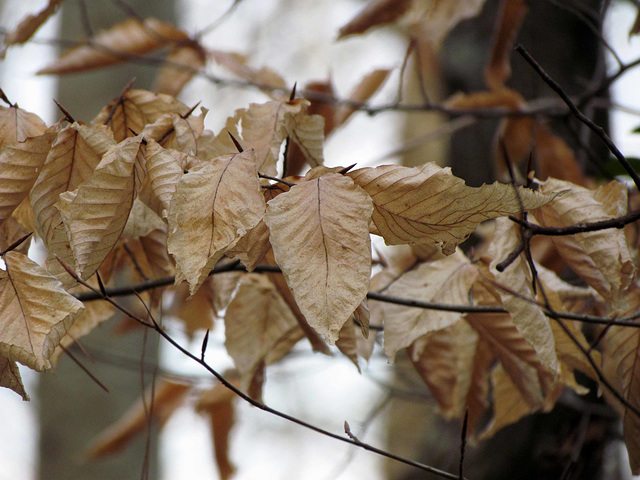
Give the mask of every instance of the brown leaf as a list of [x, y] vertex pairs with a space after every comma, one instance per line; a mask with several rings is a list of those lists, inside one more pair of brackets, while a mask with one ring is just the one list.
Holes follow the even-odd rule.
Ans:
[[225, 346], [241, 376], [241, 386], [246, 392], [257, 370], [279, 359], [287, 353], [303, 335], [294, 316], [267, 276], [255, 275], [246, 275], [240, 280], [236, 294], [229, 304], [225, 314]]
[[358, 349], [357, 338], [360, 336], [358, 327], [349, 319], [342, 327], [338, 334], [339, 336], [335, 344], [339, 351], [351, 361], [355, 365], [359, 372], [361, 372], [358, 360]]
[[185, 279], [189, 282], [191, 295], [197, 290], [212, 269], [230, 247], [249, 230], [257, 225], [264, 215], [265, 203], [260, 187], [256, 170], [256, 153], [251, 149], [239, 154], [224, 155], [183, 176], [178, 184], [170, 205], [168, 220], [169, 230], [168, 249], [176, 261], [176, 285]]
[[[569, 266], [606, 299], [613, 310], [618, 312], [631, 311], [629, 303], [632, 299], [627, 293], [635, 274], [635, 267], [623, 231], [613, 229], [582, 233], [570, 236], [552, 237], [553, 243]], [[549, 179], [541, 185], [542, 192], [570, 190], [563, 195], [555, 198], [553, 202], [532, 212], [537, 220], [544, 226], [558, 227], [609, 219], [625, 214], [627, 206], [627, 187], [616, 181], [602, 186], [595, 190], [591, 190], [559, 180]]]
[[29, 401], [30, 399], [24, 388], [18, 366], [15, 361], [10, 360], [2, 355], [0, 355], [0, 386], [3, 387], [8, 388], [19, 394], [24, 401]]
[[[153, 389], [153, 397], [151, 387], [144, 393], [145, 399], [140, 399], [116, 422], [103, 431], [97, 438], [93, 440], [84, 453], [85, 457], [92, 459], [97, 459], [120, 451], [126, 447], [135, 436], [146, 430], [148, 423], [147, 413], [151, 410], [153, 418], [160, 426], [164, 425], [177, 408], [183, 403], [185, 396], [191, 387], [187, 385], [162, 378], [157, 382]], [[152, 410], [148, 407], [153, 404]]]
[[214, 319], [216, 315], [213, 303], [213, 292], [211, 286], [211, 282], [214, 278], [209, 277], [205, 281], [200, 289], [192, 296], [190, 296], [188, 287], [185, 283], [175, 287], [170, 313], [183, 323], [185, 332], [189, 338], [193, 338], [194, 333], [198, 330], [210, 330], [214, 328]]
[[5, 36], [4, 41], [4, 45], [6, 46], [18, 44], [22, 44], [29, 40], [33, 35], [57, 10], [59, 6], [64, 0], [49, 0], [46, 6], [36, 14], [32, 14], [28, 15], [21, 20], [17, 27]]
[[152, 18], [148, 18], [143, 21], [135, 18], [129, 18], [105, 30], [101, 31], [85, 45], [74, 48], [63, 53], [59, 59], [39, 70], [37, 74], [65, 74], [86, 71], [123, 62], [136, 56], [145, 54], [167, 45], [171, 45], [189, 39], [186, 33], [169, 23]]
[[433, 0], [433, 2], [414, 2], [415, 8], [414, 12], [416, 28], [420, 37], [428, 39], [434, 45], [439, 46], [454, 27], [464, 20], [477, 16], [481, 11], [486, 0]]
[[137, 158], [141, 153], [141, 137], [132, 137], [121, 142], [107, 151], [89, 179], [80, 185], [76, 191], [62, 193], [55, 206], [60, 213], [67, 231], [74, 260], [76, 274], [84, 280], [93, 274], [114, 247], [124, 228], [133, 203], [136, 185], [139, 181], [134, 172], [136, 163], [141, 161]]
[[193, 77], [193, 76], [205, 66], [206, 56], [202, 47], [198, 43], [194, 42], [186, 45], [179, 45], [171, 50], [165, 60], [165, 61], [156, 78], [155, 87], [155, 92], [176, 96], [181, 92], [184, 87]]
[[[372, 220], [387, 244], [394, 245], [406, 243], [440, 245], [445, 254], [453, 253], [456, 246], [467, 238], [480, 223], [488, 219], [520, 213], [521, 207], [512, 185], [495, 183], [476, 188], [466, 186], [463, 180], [452, 175], [449, 168], [442, 168], [433, 163], [427, 163], [421, 167], [411, 168], [394, 165], [385, 165], [374, 168], [358, 169], [347, 174], [372, 197], [374, 205]], [[525, 210], [538, 207], [552, 200], [553, 195], [543, 195], [519, 187], [519, 196]]]
[[[384, 83], [388, 77], [391, 71], [387, 69], [377, 69], [366, 75], [362, 78], [348, 97], [349, 101], [354, 102], [365, 102], [371, 98], [380, 88]], [[335, 110], [333, 122], [336, 128], [344, 124], [357, 109], [346, 104], [342, 104]]]
[[[390, 295], [399, 296], [429, 302], [439, 302], [453, 304], [468, 304], [470, 290], [478, 276], [477, 270], [460, 251], [443, 259], [421, 264], [398, 278], [384, 291]], [[382, 316], [384, 320], [384, 349], [387, 356], [392, 359], [399, 350], [407, 347], [419, 338], [430, 332], [441, 330], [455, 324], [464, 317], [463, 313], [423, 309], [386, 303], [382, 306]]]
[[348, 178], [339, 174], [331, 173], [309, 181], [304, 181], [269, 202], [265, 221], [269, 227], [275, 258], [282, 271], [295, 299], [308, 323], [319, 333], [326, 336], [330, 343], [336, 343], [339, 331], [365, 297], [369, 283], [371, 268], [369, 225], [372, 207], [370, 198]]
[[8, 144], [0, 148], [0, 224], [10, 217], [12, 213], [27, 197], [39, 174], [46, 159], [47, 154], [56, 135], [55, 130], [51, 129], [44, 134], [34, 137], [29, 137], [25, 141]]
[[72, 324], [75, 317], [84, 309], [81, 303], [65, 291], [59, 281], [49, 275], [44, 269], [24, 255], [14, 251], [4, 255], [6, 271], [0, 271], [0, 331], [2, 335], [0, 339], [0, 355], [12, 361], [17, 361], [37, 371], [44, 371], [51, 367], [50, 358], [60, 341]]
[[521, 240], [518, 226], [513, 222], [505, 218], [496, 219], [496, 229], [493, 242], [489, 246], [488, 253], [492, 259], [490, 266], [490, 270], [498, 284], [506, 287], [508, 291], [497, 288], [503, 306], [511, 315], [513, 323], [520, 333], [536, 351], [541, 362], [553, 375], [557, 374], [559, 368], [556, 353], [554, 338], [548, 319], [539, 306], [524, 299], [536, 300], [536, 295], [533, 286], [533, 279], [529, 265], [524, 253], [518, 256], [513, 263], [501, 272], [497, 271], [496, 266], [515, 249]]
[[353, 18], [345, 25], [340, 28], [338, 40], [350, 35], [363, 33], [373, 27], [387, 24], [393, 22], [405, 13], [411, 5], [412, 0], [372, 0]]
[[169, 114], [186, 115], [190, 109], [181, 102], [168, 95], [154, 93], [144, 90], [133, 89], [127, 91], [121, 96], [115, 98], [103, 109], [93, 121], [92, 125], [108, 125], [112, 130], [115, 140], [119, 142], [127, 138], [141, 133], [147, 124], [152, 124], [164, 115]]
[[47, 129], [46, 124], [35, 114], [26, 111], [20, 108], [16, 104], [8, 108], [4, 107], [0, 107], [0, 147], [16, 142], [23, 142], [30, 137], [37, 137], [44, 134]]
[[[257, 69], [248, 65], [248, 60], [247, 56], [236, 52], [232, 52], [210, 49], [207, 52], [208, 57], [216, 63], [225, 68], [237, 76], [259, 86], [279, 87], [286, 88], [287, 82], [277, 73], [268, 67], [264, 67]], [[271, 94], [274, 92], [270, 89], [265, 89], [265, 93]]]
[[528, 10], [525, 0], [518, 0], [512, 1], [508, 0], [502, 2], [499, 27], [495, 30], [491, 57], [485, 69], [485, 80], [490, 89], [495, 90], [499, 89], [504, 86], [504, 82], [508, 79], [511, 73], [510, 59], [515, 41]]
[[459, 418], [464, 414], [467, 404], [467, 395], [471, 385], [475, 353], [479, 338], [478, 333], [465, 322], [458, 322], [448, 327], [437, 331], [430, 332], [426, 335], [415, 340], [409, 348], [409, 356], [414, 366], [429, 388], [438, 404], [441, 414], [449, 418], [455, 417]]

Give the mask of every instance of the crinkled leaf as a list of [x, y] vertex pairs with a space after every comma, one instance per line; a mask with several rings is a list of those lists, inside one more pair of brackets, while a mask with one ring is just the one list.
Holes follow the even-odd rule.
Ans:
[[0, 310], [3, 314], [0, 318], [0, 355], [12, 361], [17, 361], [37, 371], [44, 371], [51, 367], [50, 358], [55, 349], [74, 321], [74, 317], [82, 311], [83, 307], [81, 303], [65, 291], [59, 281], [49, 275], [44, 269], [24, 255], [11, 251], [4, 256], [6, 271], [0, 272]]
[[176, 284], [187, 279], [192, 294], [197, 290], [212, 269], [230, 247], [249, 230], [257, 225], [264, 215], [265, 207], [264, 197], [261, 192], [255, 165], [255, 150], [248, 150], [242, 153], [221, 156], [199, 169], [184, 175], [178, 184], [170, 205], [168, 220], [169, 229], [168, 250], [174, 256], [177, 265]]
[[145, 159], [145, 165], [146, 175], [140, 191], [139, 198], [143, 201], [162, 218], [166, 218], [167, 216], [170, 204], [177, 185], [183, 175], [183, 169], [179, 159], [180, 154], [174, 150], [167, 150], [162, 147], [154, 140], [149, 140], [147, 144]]
[[[347, 174], [372, 197], [374, 205], [373, 222], [387, 243], [393, 245], [405, 243], [414, 244], [440, 244], [444, 253], [451, 254], [457, 245], [466, 239], [483, 220], [520, 213], [521, 207], [512, 185], [495, 183], [476, 188], [466, 186], [463, 180], [452, 175], [449, 168], [442, 168], [431, 162], [420, 167], [412, 168], [390, 165], [355, 170]], [[536, 208], [550, 201], [554, 195], [544, 195], [519, 187], [519, 195], [525, 210]]]
[[141, 150], [141, 137], [133, 137], [118, 144], [107, 151], [91, 177], [72, 192], [65, 192], [55, 205], [64, 221], [73, 254], [76, 274], [84, 280], [92, 275], [114, 247], [124, 228], [132, 206], [137, 182], [134, 167]]
[[[477, 270], [461, 252], [457, 253], [443, 259], [423, 264], [405, 273], [396, 280], [385, 290], [386, 294], [430, 302], [438, 302], [452, 304], [469, 304], [469, 292], [478, 275]], [[384, 353], [391, 358], [401, 349], [409, 346], [417, 339], [428, 333], [449, 327], [463, 318], [464, 314], [457, 312], [431, 310], [386, 303], [382, 306], [382, 315], [384, 322]]]
[[183, 118], [183, 116], [176, 113], [166, 113], [157, 118], [154, 122], [146, 125], [141, 133], [147, 140], [157, 140], [164, 148], [176, 150], [183, 153], [196, 154], [197, 151], [196, 142], [199, 136], [203, 133], [204, 127], [204, 119], [208, 111], [203, 108], [199, 116], [191, 115], [187, 118]]
[[503, 306], [511, 315], [513, 323], [522, 335], [536, 351], [541, 362], [554, 375], [558, 370], [558, 360], [556, 354], [554, 338], [548, 319], [539, 306], [525, 299], [536, 299], [531, 271], [524, 253], [519, 255], [511, 265], [501, 272], [497, 271], [496, 266], [514, 250], [520, 242], [519, 227], [513, 222], [505, 218], [496, 219], [496, 229], [493, 242], [489, 245], [488, 252], [491, 258], [490, 270], [498, 284], [507, 287], [509, 291], [497, 288]]
[[114, 99], [103, 109], [93, 121], [94, 125], [104, 124], [109, 126], [113, 132], [116, 141], [121, 141], [128, 137], [134, 136], [141, 133], [146, 125], [156, 122], [162, 115], [175, 113], [179, 115], [186, 115], [189, 110], [187, 106], [169, 95], [157, 94], [144, 90], [133, 89]]
[[5, 221], [26, 197], [33, 186], [47, 157], [47, 154], [56, 135], [55, 131], [51, 129], [44, 134], [34, 137], [29, 137], [25, 141], [12, 143], [4, 146], [0, 149], [0, 224]]
[[290, 134], [290, 138], [297, 144], [304, 155], [308, 163], [312, 167], [316, 167], [324, 163], [323, 151], [324, 141], [324, 118], [319, 115], [305, 115], [296, 123]]
[[151, 18], [141, 21], [136, 18], [129, 18], [100, 32], [86, 44], [67, 51], [57, 60], [39, 70], [37, 74], [63, 74], [86, 71], [123, 62], [131, 58], [131, 55], [142, 55], [167, 45], [182, 41], [188, 40], [187, 34], [170, 23]]
[[24, 401], [29, 401], [29, 397], [24, 388], [17, 363], [14, 361], [10, 360], [2, 355], [0, 355], [0, 386], [11, 389], [22, 397]]
[[339, 174], [332, 173], [299, 184], [269, 202], [265, 219], [269, 228], [275, 259], [282, 269], [287, 283], [307, 322], [318, 332], [326, 336], [329, 342], [334, 343], [342, 326], [350, 317], [367, 294], [371, 270], [371, 256], [369, 232], [369, 225], [372, 208], [370, 197], [348, 178]]
[[0, 147], [15, 142], [23, 142], [29, 137], [36, 137], [44, 134], [47, 128], [43, 120], [35, 114], [26, 111], [16, 105], [9, 107], [0, 107]]

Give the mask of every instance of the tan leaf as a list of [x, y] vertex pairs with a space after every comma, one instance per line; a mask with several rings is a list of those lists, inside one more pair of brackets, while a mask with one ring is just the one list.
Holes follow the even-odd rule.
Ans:
[[393, 22], [405, 13], [411, 5], [412, 0], [372, 0], [353, 18], [345, 25], [340, 28], [338, 38], [340, 39], [350, 35], [362, 33], [373, 27], [387, 24]]
[[21, 20], [17, 27], [5, 36], [4, 41], [5, 46], [24, 43], [30, 39], [33, 35], [56, 11], [58, 7], [64, 0], [49, 0], [46, 6], [36, 14], [32, 14], [28, 15]]
[[358, 360], [358, 349], [357, 338], [360, 334], [359, 330], [350, 317], [349, 321], [345, 322], [338, 334], [338, 339], [335, 344], [339, 351], [351, 361], [355, 365], [359, 372], [361, 372]]
[[125, 448], [135, 436], [145, 431], [149, 421], [147, 415], [151, 412], [152, 417], [160, 426], [164, 425], [177, 408], [183, 403], [185, 396], [192, 387], [163, 378], [156, 382], [153, 391], [150, 386], [144, 394], [145, 399], [140, 399], [128, 409], [121, 418], [102, 432], [90, 445], [84, 453], [87, 458], [96, 459], [118, 452]]
[[[455, 304], [468, 304], [470, 290], [478, 276], [477, 270], [460, 251], [443, 259], [421, 264], [417, 267], [405, 273], [392, 283], [384, 292], [390, 295], [405, 297], [422, 301]], [[431, 310], [386, 303], [382, 306], [382, 314], [384, 321], [384, 351], [391, 360], [400, 349], [408, 347], [417, 339], [428, 333], [449, 327], [463, 318], [464, 314], [457, 312]]]
[[448, 327], [437, 331], [433, 331], [415, 340], [409, 348], [409, 356], [414, 366], [429, 388], [438, 404], [441, 414], [448, 418], [455, 417], [460, 417], [464, 414], [467, 403], [467, 397], [471, 384], [476, 347], [479, 340], [478, 333], [465, 322], [458, 322]]
[[165, 62], [157, 75], [154, 90], [160, 93], [176, 96], [180, 93], [185, 85], [192, 79], [196, 72], [200, 71], [205, 66], [206, 56], [204, 50], [198, 43], [194, 42], [189, 44], [177, 46], [171, 50], [165, 60]]
[[214, 313], [219, 314], [225, 310], [232, 299], [237, 286], [240, 280], [245, 274], [244, 272], [227, 272], [210, 276], [204, 284], [205, 288], [209, 283], [209, 287], [212, 293]]
[[542, 386], [539, 376], [539, 371], [543, 369], [536, 352], [530, 344], [521, 335], [508, 314], [468, 314], [466, 320], [478, 333], [483, 340], [487, 343], [494, 354], [499, 359], [507, 373], [529, 405], [535, 408], [541, 408], [543, 404], [543, 397]]
[[416, 20], [419, 30], [421, 36], [428, 39], [436, 46], [440, 45], [452, 29], [462, 21], [477, 16], [481, 11], [486, 0], [433, 0], [426, 9], [426, 12], [422, 13], [424, 6], [427, 2], [413, 2], [418, 5], [415, 14], [420, 16]]
[[[349, 101], [358, 103], [367, 101], [378, 91], [390, 74], [390, 70], [384, 69], [379, 69], [373, 71], [362, 78], [348, 97]], [[344, 124], [357, 109], [353, 106], [342, 104], [335, 110], [334, 117], [334, 124], [336, 128]]]
[[492, 372], [491, 376], [493, 387], [494, 409], [494, 417], [490, 425], [480, 437], [482, 439], [486, 439], [492, 436], [498, 431], [506, 426], [516, 422], [537, 409], [531, 406], [526, 402], [518, 388], [512, 383], [513, 377], [508, 376], [501, 365], [497, 365]]
[[191, 171], [182, 177], [172, 198], [168, 216], [169, 234], [167, 243], [169, 252], [174, 256], [177, 265], [176, 284], [186, 279], [189, 283], [192, 294], [197, 290], [212, 269], [230, 247], [250, 229], [256, 226], [264, 215], [265, 203], [260, 187], [255, 165], [255, 151], [251, 149], [239, 154], [224, 155], [196, 170]]
[[103, 109], [93, 121], [93, 125], [99, 125], [104, 124], [109, 126], [113, 132], [116, 141], [121, 141], [128, 137], [134, 136], [142, 132], [145, 126], [155, 122], [163, 115], [175, 113], [179, 115], [186, 115], [189, 110], [187, 106], [169, 95], [157, 94], [144, 90], [133, 89], [114, 99]]
[[542, 364], [554, 375], [558, 372], [558, 362], [553, 334], [548, 319], [539, 306], [524, 299], [531, 299], [535, 301], [536, 297], [531, 270], [524, 254], [519, 255], [514, 262], [501, 272], [497, 271], [496, 266], [514, 250], [520, 242], [519, 227], [513, 222], [505, 218], [496, 219], [496, 228], [494, 240], [489, 246], [488, 253], [491, 257], [490, 270], [498, 284], [507, 287], [508, 291], [497, 288], [503, 306], [511, 315], [513, 323], [521, 334], [536, 351]]
[[10, 360], [2, 355], [0, 355], [0, 387], [8, 388], [19, 394], [25, 402], [30, 400], [30, 399], [24, 388], [18, 366], [15, 361]]
[[332, 173], [309, 181], [302, 182], [269, 202], [265, 219], [269, 229], [275, 258], [302, 313], [310, 325], [319, 333], [326, 336], [330, 343], [335, 343], [339, 331], [365, 297], [368, 289], [371, 270], [371, 258], [369, 224], [372, 207], [370, 198], [348, 178], [339, 174]]
[[494, 41], [490, 59], [485, 69], [485, 79], [488, 86], [493, 90], [499, 89], [504, 86], [504, 82], [508, 79], [511, 73], [510, 59], [514, 44], [522, 23], [527, 13], [528, 9], [525, 0], [502, 1], [499, 27], [494, 32]]
[[[467, 238], [481, 222], [491, 218], [520, 213], [520, 203], [512, 186], [496, 183], [476, 188], [466, 186], [463, 180], [452, 175], [449, 168], [442, 168], [430, 162], [421, 167], [411, 168], [393, 165], [384, 165], [379, 167], [358, 169], [347, 174], [372, 197], [374, 205], [372, 219], [387, 244], [440, 244], [445, 255], [453, 253], [456, 246]], [[542, 195], [520, 187], [519, 196], [525, 210], [536, 208], [550, 201], [554, 195]]]
[[59, 59], [39, 70], [37, 74], [65, 74], [86, 71], [123, 62], [130, 59], [134, 56], [146, 54], [164, 46], [188, 40], [187, 34], [170, 23], [151, 18], [141, 21], [135, 18], [129, 18], [102, 31], [84, 45], [66, 51]]
[[192, 296], [189, 295], [188, 285], [182, 284], [175, 287], [170, 313], [183, 323], [185, 332], [189, 338], [193, 338], [194, 333], [198, 330], [209, 330], [214, 328], [213, 320], [216, 316], [213, 303], [213, 292], [210, 284], [213, 278], [209, 277], [205, 281], [200, 289]]
[[126, 223], [124, 228], [121, 234], [121, 238], [133, 238], [146, 236], [153, 231], [164, 228], [165, 224], [159, 216], [144, 203], [139, 198], [135, 198]]
[[30, 137], [36, 137], [44, 134], [47, 128], [45, 123], [35, 114], [26, 111], [15, 105], [8, 108], [4, 107], [0, 107], [0, 147], [16, 142], [23, 142]]
[[[239, 77], [255, 84], [268, 86], [285, 88], [287, 84], [281, 76], [268, 67], [264, 67], [257, 69], [248, 65], [248, 60], [247, 56], [236, 52], [231, 52], [212, 49], [208, 49], [207, 56], [217, 64], [225, 68]], [[271, 94], [273, 93], [269, 88], [266, 93]]]
[[7, 219], [0, 227], [0, 251], [5, 251], [16, 242], [21, 239], [23, 239], [22, 244], [12, 249], [26, 255], [31, 245], [32, 236], [27, 238], [27, 235], [33, 232], [28, 230], [12, 216]]
[[10, 217], [12, 213], [27, 196], [34, 184], [46, 159], [47, 154], [56, 135], [55, 131], [51, 129], [44, 134], [34, 137], [29, 137], [25, 141], [8, 144], [0, 148], [0, 224]]
[[290, 138], [297, 144], [304, 155], [308, 164], [312, 167], [316, 167], [324, 163], [323, 149], [325, 137], [324, 136], [324, 118], [319, 115], [305, 115], [297, 122], [290, 134]]
[[[565, 261], [588, 284], [604, 297], [614, 311], [623, 312], [631, 309], [628, 304], [631, 299], [627, 294], [635, 274], [635, 267], [624, 234], [621, 230], [611, 229], [581, 233], [569, 236], [551, 237], [554, 244]], [[559, 180], [550, 179], [543, 183], [541, 188], [543, 192], [562, 189], [569, 191], [549, 204], [532, 212], [541, 225], [555, 227], [568, 226], [581, 223], [610, 219], [626, 213], [627, 197], [627, 187], [617, 181], [602, 186], [595, 190], [591, 190]]]
[[[203, 393], [196, 405], [196, 410], [209, 416], [213, 439], [215, 460], [221, 480], [228, 480], [235, 473], [235, 468], [229, 458], [229, 440], [230, 432], [235, 422], [235, 410], [233, 402], [234, 394], [227, 388], [220, 384], [216, 384], [213, 388]], [[228, 375], [224, 376], [229, 379]]]
[[106, 151], [117, 143], [106, 133], [104, 128], [94, 128], [83, 125], [73, 124], [62, 129], [57, 135], [47, 155], [45, 164], [30, 193], [30, 199], [34, 212], [37, 232], [51, 253], [57, 253], [56, 248], [52, 243], [55, 229], [62, 226], [62, 221], [58, 212], [54, 205], [58, 200], [61, 193], [75, 189], [90, 177]]
[[252, 148], [256, 150], [256, 167], [260, 173], [268, 175], [277, 175], [276, 164], [278, 160], [282, 143], [304, 117], [309, 101], [302, 99], [296, 99], [290, 102], [270, 101], [263, 104], [251, 104], [248, 109], [238, 109], [233, 117], [228, 118], [224, 129], [213, 139], [203, 139], [198, 144], [199, 158], [207, 160], [225, 154], [237, 152], [237, 148], [229, 136], [229, 132], [237, 139], [245, 150]]
[[202, 109], [201, 114], [197, 116], [191, 115], [185, 119], [183, 116], [176, 113], [166, 113], [161, 115], [152, 123], [148, 123], [144, 128], [141, 133], [147, 140], [156, 140], [165, 148], [184, 153], [196, 154], [197, 150], [196, 142], [199, 136], [203, 133], [204, 127], [204, 119], [208, 110]]
[[75, 316], [83, 310], [83, 304], [67, 293], [59, 282], [48, 274], [44, 269], [24, 255], [11, 251], [4, 256], [6, 271], [0, 272], [0, 310], [3, 314], [0, 318], [0, 355], [12, 361], [17, 361], [37, 371], [43, 371], [52, 367], [49, 360], [60, 340], [70, 328]]
[[267, 277], [255, 274], [244, 276], [239, 283], [237, 292], [227, 307], [225, 318], [225, 346], [241, 376], [241, 386], [246, 392], [257, 369], [280, 358], [292, 348], [293, 344], [286, 340], [297, 332], [297, 339], [301, 338], [301, 331], [291, 311]]
[[138, 182], [134, 173], [134, 166], [140, 153], [141, 137], [132, 137], [116, 145], [107, 151], [89, 179], [72, 192], [65, 192], [55, 205], [63, 219], [73, 253], [76, 274], [84, 280], [93, 274], [114, 247], [124, 228], [133, 203], [135, 187]]

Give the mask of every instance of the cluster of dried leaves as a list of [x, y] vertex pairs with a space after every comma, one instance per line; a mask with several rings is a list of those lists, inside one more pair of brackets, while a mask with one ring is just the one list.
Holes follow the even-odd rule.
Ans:
[[[640, 471], [640, 329], [615, 325], [597, 327], [596, 343], [588, 343], [579, 325], [565, 318], [631, 318], [640, 308], [636, 239], [633, 229], [586, 231], [573, 235], [548, 237], [532, 243], [506, 267], [500, 263], [522, 244], [525, 228], [504, 217], [529, 215], [527, 221], [544, 226], [561, 227], [617, 218], [627, 213], [627, 187], [617, 182], [596, 186], [580, 175], [570, 149], [545, 126], [530, 117], [510, 117], [502, 123], [504, 150], [516, 158], [525, 157], [532, 144], [546, 146], [537, 152], [544, 179], [560, 164], [562, 180], [550, 178], [529, 188], [497, 183], [472, 189], [446, 169], [429, 162], [415, 169], [390, 164], [373, 168], [323, 167], [323, 141], [381, 86], [388, 72], [378, 71], [363, 79], [347, 106], [312, 103], [305, 99], [279, 98], [237, 110], [218, 134], [204, 128], [205, 109], [199, 115], [171, 95], [127, 88], [88, 124], [67, 117], [52, 126], [14, 104], [0, 108], [0, 251], [6, 267], [0, 273], [0, 383], [26, 398], [16, 361], [38, 371], [51, 370], [64, 350], [116, 311], [110, 302], [79, 302], [88, 286], [106, 296], [110, 286], [174, 278], [176, 287], [145, 291], [140, 297], [150, 309], [141, 316], [156, 315], [165, 290], [173, 290], [164, 304], [189, 333], [212, 328], [215, 317], [224, 319], [227, 350], [236, 363], [235, 384], [259, 400], [266, 366], [284, 357], [298, 341], [306, 337], [316, 351], [328, 352], [333, 344], [359, 368], [359, 359], [369, 359], [381, 326], [385, 354], [391, 359], [404, 348], [435, 398], [443, 415], [460, 418], [467, 410], [469, 430], [486, 436], [532, 412], [551, 409], [565, 388], [585, 392], [574, 376], [576, 369], [603, 385], [603, 392], [622, 415], [633, 471]], [[118, 62], [168, 46], [169, 60], [160, 73], [159, 91], [175, 94], [207, 60], [217, 61], [245, 80], [279, 89], [286, 83], [269, 69], [252, 70], [238, 54], [208, 50], [175, 27], [152, 19], [129, 19], [66, 54], [43, 72], [63, 74]], [[483, 1], [436, 2], [426, 15], [419, 1], [375, 1], [341, 30], [341, 36], [361, 33], [376, 25], [398, 21], [425, 44], [436, 45], [460, 19], [477, 14]], [[525, 100], [503, 86], [509, 70], [506, 50], [526, 11], [523, 3], [507, 1], [487, 77], [489, 91], [449, 99], [450, 108], [521, 107]], [[216, 440], [216, 456], [224, 479], [233, 471], [225, 452], [234, 409], [228, 392], [218, 386], [201, 397], [197, 408], [210, 413]], [[116, 450], [144, 425], [142, 404], [91, 449], [94, 456]], [[190, 387], [163, 379], [155, 389], [154, 415], [163, 422], [186, 397]], [[5, 44], [25, 42], [61, 2], [52, 1], [45, 11], [24, 21]], [[380, 270], [372, 277], [371, 235], [381, 236], [388, 245], [401, 245], [391, 256], [379, 255]], [[45, 267], [27, 258], [29, 232], [35, 232], [48, 251]], [[573, 270], [583, 286], [570, 285], [544, 265]], [[457, 247], [476, 230], [482, 242], [468, 256]], [[480, 432], [479, 420], [492, 400], [493, 421]], [[305, 162], [312, 168], [303, 176], [294, 176]], [[331, 93], [329, 84], [315, 85], [314, 89]], [[242, 263], [247, 272], [227, 271]], [[477, 226], [494, 218], [485, 229]]]

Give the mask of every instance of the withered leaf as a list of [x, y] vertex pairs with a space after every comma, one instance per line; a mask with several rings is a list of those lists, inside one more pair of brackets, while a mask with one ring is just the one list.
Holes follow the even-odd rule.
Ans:
[[44, 122], [35, 114], [26, 111], [16, 105], [9, 107], [0, 107], [0, 147], [15, 142], [23, 142], [29, 137], [36, 137], [44, 134], [47, 128]]
[[[496, 183], [476, 188], [466, 186], [463, 180], [453, 175], [449, 168], [442, 168], [431, 162], [420, 167], [412, 168], [394, 165], [385, 165], [374, 168], [364, 168], [352, 171], [347, 174], [372, 197], [374, 205], [372, 219], [378, 231], [389, 245], [404, 244], [440, 244], [445, 255], [453, 253], [456, 246], [467, 238], [480, 223], [488, 219], [520, 213], [520, 203], [512, 186]], [[518, 191], [520, 199], [525, 210], [536, 208], [550, 201], [554, 195], [543, 195], [520, 187]]]
[[339, 39], [343, 38], [349, 35], [363, 33], [373, 27], [390, 23], [394, 21], [404, 14], [410, 8], [412, 0], [372, 0], [353, 18], [345, 25], [340, 28], [339, 33]]
[[46, 6], [36, 14], [31, 14], [22, 19], [16, 28], [4, 37], [4, 46], [26, 43], [33, 35], [56, 11], [59, 6], [64, 0], [49, 0]]
[[0, 355], [12, 361], [17, 361], [37, 371], [44, 371], [51, 367], [50, 358], [60, 341], [72, 324], [76, 315], [83, 310], [82, 304], [63, 289], [59, 281], [49, 275], [44, 269], [24, 255], [12, 250], [4, 256], [7, 271], [0, 271], [0, 311], [4, 312], [0, 319]]
[[304, 181], [269, 202], [265, 219], [269, 229], [275, 258], [302, 313], [311, 326], [333, 343], [337, 340], [339, 331], [365, 297], [368, 288], [371, 269], [371, 256], [369, 232], [369, 225], [372, 208], [371, 198], [348, 178], [339, 174], [331, 173], [308, 181]]
[[59, 59], [39, 70], [37, 74], [65, 74], [86, 71], [123, 62], [134, 56], [148, 53], [169, 44], [188, 40], [187, 34], [170, 23], [151, 18], [141, 21], [135, 18], [129, 18], [99, 33], [87, 44], [68, 50]]
[[29, 401], [29, 397], [24, 388], [18, 366], [15, 361], [10, 360], [2, 355], [0, 355], [0, 386], [11, 389], [20, 395], [24, 401]]
[[193, 42], [185, 45], [180, 45], [172, 49], [166, 57], [166, 62], [158, 73], [155, 86], [155, 92], [176, 96], [181, 92], [184, 87], [205, 64], [206, 56], [202, 47], [197, 43]]
[[183, 176], [179, 182], [171, 202], [168, 218], [168, 249], [176, 261], [176, 284], [187, 279], [192, 294], [197, 290], [212, 269], [230, 247], [249, 230], [257, 225], [263, 217], [265, 209], [264, 197], [261, 192], [256, 169], [255, 151], [251, 149], [239, 154], [224, 155]]

